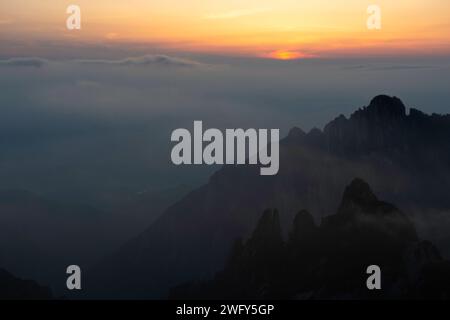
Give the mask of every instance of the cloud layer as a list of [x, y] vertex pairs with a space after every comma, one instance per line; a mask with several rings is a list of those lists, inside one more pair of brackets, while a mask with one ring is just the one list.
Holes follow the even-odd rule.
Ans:
[[198, 66], [202, 64], [196, 61], [163, 55], [154, 55], [150, 54], [139, 57], [130, 57], [122, 59], [114, 60], [99, 59], [83, 60], [77, 60], [77, 62], [85, 64], [104, 64], [108, 65], [131, 66], [145, 66], [150, 65], [173, 66], [189, 67]]
[[4, 60], [0, 60], [0, 66], [7, 66], [26, 67], [34, 67], [39, 68], [47, 64], [49, 61], [45, 59], [34, 57], [16, 57]]
[[[202, 63], [186, 59], [168, 56], [169, 55], [159, 55], [150, 54], [137, 57], [129, 57], [121, 59], [95, 59], [73, 60], [69, 62], [84, 64], [107, 65], [118, 66], [157, 66], [180, 67], [194, 67], [201, 66]], [[42, 67], [53, 61], [50, 61], [46, 59], [35, 57], [14, 57], [4, 60], [0, 60], [0, 66], [35, 67]]]

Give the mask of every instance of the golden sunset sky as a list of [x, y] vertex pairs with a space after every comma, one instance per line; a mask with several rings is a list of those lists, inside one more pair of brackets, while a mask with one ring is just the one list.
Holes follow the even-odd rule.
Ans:
[[[62, 1], [22, 0], [0, 0], [0, 38], [28, 41], [46, 40], [77, 41], [88, 43], [111, 42], [153, 43], [167, 48], [185, 51], [270, 57], [285, 59], [307, 57], [328, 57], [348, 55], [387, 54], [450, 54], [450, 0], [375, 0], [371, 1], [351, 0], [179, 0], [84, 0]], [[66, 9], [69, 4], [80, 5], [82, 17], [82, 31], [70, 31], [65, 28]], [[369, 15], [366, 11], [369, 4], [378, 4], [382, 10], [382, 30], [367, 30], [366, 22]]]

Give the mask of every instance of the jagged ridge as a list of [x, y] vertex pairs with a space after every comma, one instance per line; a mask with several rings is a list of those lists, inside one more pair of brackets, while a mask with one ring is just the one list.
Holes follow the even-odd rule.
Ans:
[[[414, 226], [409, 219], [394, 206], [378, 200], [367, 183], [360, 179], [355, 179], [345, 190], [342, 201], [337, 213], [329, 217], [317, 228], [310, 214], [304, 210], [298, 213], [294, 221], [294, 227], [287, 242], [280, 241], [281, 235], [277, 211], [265, 211], [250, 238], [243, 244], [241, 240], [235, 245], [229, 260], [223, 271], [219, 272], [211, 282], [183, 285], [172, 289], [170, 297], [177, 299], [309, 299], [426, 298], [450, 298], [450, 264], [442, 259], [437, 249], [431, 243], [417, 239]], [[366, 286], [366, 268], [373, 264], [380, 266], [382, 271], [382, 291], [369, 291]], [[439, 270], [439, 277], [432, 275], [429, 270]]]
[[[233, 239], [248, 236], [262, 211], [267, 208], [279, 208], [283, 214], [280, 218], [281, 230], [289, 228], [298, 208], [305, 208], [312, 212], [316, 221], [335, 212], [344, 188], [354, 177], [361, 177], [372, 185], [383, 197], [403, 208], [411, 215], [419, 213], [427, 216], [422, 221], [434, 221], [428, 214], [428, 208], [443, 210], [450, 209], [450, 199], [447, 194], [450, 187], [450, 147], [450, 116], [428, 115], [412, 110], [407, 115], [398, 99], [382, 96], [374, 98], [369, 106], [358, 110], [348, 119], [342, 116], [331, 122], [323, 131], [316, 129], [306, 134], [300, 129], [293, 129], [290, 135], [280, 143], [280, 170], [277, 176], [261, 177], [254, 166], [225, 166], [212, 176], [207, 184], [199, 188], [171, 207], [141, 235], [133, 240], [87, 275], [92, 278], [90, 293], [97, 292], [94, 296], [107, 297], [161, 297], [166, 295], [168, 288], [188, 280], [204, 278], [212, 275], [223, 265]], [[378, 212], [382, 213], [384, 205], [380, 205]], [[430, 237], [445, 233], [435, 232]], [[407, 231], [411, 238], [415, 235]], [[400, 213], [397, 220], [402, 221]]]

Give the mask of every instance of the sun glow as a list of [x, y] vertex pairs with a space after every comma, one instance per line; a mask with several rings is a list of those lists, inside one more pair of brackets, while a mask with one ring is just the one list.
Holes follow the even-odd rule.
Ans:
[[265, 57], [280, 60], [291, 60], [308, 58], [312, 58], [315, 56], [295, 51], [283, 50], [278, 50], [273, 52], [272, 52], [267, 55], [264, 55]]
[[[353, 55], [357, 56], [386, 54], [425, 53], [448, 54], [450, 50], [450, 25], [448, 21], [450, 9], [450, 1], [428, 0], [426, 5], [422, 0], [399, 1], [377, 0], [381, 10], [382, 27], [378, 30], [368, 30], [366, 23], [368, 17], [367, 4], [358, 0], [333, 1], [329, 0], [300, 1], [286, 0], [211, 1], [195, 0], [146, 1], [140, 0], [117, 1], [103, 0], [77, 0], [81, 10], [81, 30], [71, 32], [65, 28], [66, 10], [67, 3], [63, 1], [16, 0], [0, 5], [0, 39], [10, 39], [15, 43], [18, 39], [28, 43], [46, 43], [39, 40], [76, 41], [86, 43], [138, 43], [158, 47], [160, 51], [171, 50], [246, 55], [281, 60], [303, 59], [314, 57], [331, 57]], [[4, 46], [0, 52], [7, 50], [9, 46]]]

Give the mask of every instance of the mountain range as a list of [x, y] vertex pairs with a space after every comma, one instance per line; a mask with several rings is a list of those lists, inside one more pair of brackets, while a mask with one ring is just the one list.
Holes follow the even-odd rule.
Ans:
[[418, 237], [433, 240], [444, 256], [450, 252], [450, 200], [448, 193], [450, 182], [450, 115], [428, 115], [414, 108], [407, 109], [399, 98], [381, 95], [374, 98], [368, 106], [359, 109], [348, 117], [341, 115], [326, 125], [323, 130], [314, 129], [307, 133], [299, 128], [293, 128], [285, 139], [280, 142], [280, 170], [277, 176], [261, 177], [257, 169], [251, 166], [225, 166], [212, 175], [207, 184], [198, 188], [171, 206], [143, 232], [86, 273], [90, 297], [129, 298], [162, 298], [167, 296], [169, 289], [187, 281], [209, 279], [224, 266], [234, 239], [249, 237], [261, 213], [267, 208], [276, 208], [283, 213], [280, 217], [280, 231], [286, 235], [300, 208], [305, 208], [314, 215], [310, 218], [315, 222], [332, 223], [332, 216], [341, 200], [341, 193], [347, 183], [356, 177], [360, 177], [369, 183], [383, 199], [395, 204], [404, 211], [415, 226], [414, 233], [408, 227], [412, 241]]
[[64, 295], [66, 290], [65, 286], [67, 265], [78, 264], [82, 269], [97, 262], [102, 257], [112, 252], [121, 244], [143, 230], [158, 217], [166, 207], [187, 193], [188, 186], [177, 186], [179, 187], [145, 191], [138, 194], [126, 193], [116, 193], [108, 199], [109, 206], [99, 210], [89, 205], [77, 204], [59, 201], [54, 198], [23, 190], [0, 190], [0, 267], [13, 272], [16, 276], [35, 280], [50, 286], [57, 295]]
[[[304, 209], [295, 216], [287, 241], [283, 240], [278, 211], [266, 209], [249, 239], [236, 241], [224, 269], [216, 274], [212, 280], [181, 285], [171, 290], [170, 298], [177, 299], [328, 299], [450, 299], [450, 262], [442, 258], [437, 248], [429, 242], [420, 240], [413, 224], [407, 215], [391, 204], [378, 200], [367, 183], [360, 179], [355, 179], [345, 190], [339, 207], [336, 213], [325, 218], [320, 225], [316, 225], [311, 215]], [[369, 290], [366, 284], [368, 276], [367, 268], [374, 265], [380, 268], [380, 290]]]

